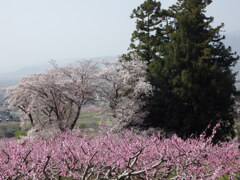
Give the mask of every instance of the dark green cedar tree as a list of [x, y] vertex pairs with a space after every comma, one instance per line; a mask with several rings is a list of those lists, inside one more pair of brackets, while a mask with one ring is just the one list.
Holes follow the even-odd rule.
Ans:
[[225, 38], [221, 33], [224, 24], [217, 27], [212, 27], [213, 17], [206, 17], [206, 7], [213, 2], [210, 0], [178, 0], [176, 4], [172, 6], [167, 10], [162, 10], [160, 2], [153, 0], [148, 0], [133, 11], [132, 18], [136, 18], [136, 29], [132, 36], [132, 42], [130, 46], [130, 53], [135, 53], [148, 62], [148, 77], [150, 81], [155, 87], [153, 98], [147, 100], [149, 115], [145, 122], [146, 126], [160, 127], [168, 131], [174, 131], [181, 137], [186, 138], [192, 135], [198, 135], [202, 133], [210, 123], [211, 127], [208, 131], [209, 135], [212, 128], [220, 121], [221, 127], [217, 134], [216, 139], [222, 140], [234, 136], [234, 128], [233, 109], [234, 101], [233, 97], [236, 93], [235, 82], [235, 74], [231, 69], [235, 64], [239, 58], [236, 54], [232, 52], [231, 47], [226, 47], [223, 42]]
[[135, 9], [133, 11], [130, 17], [136, 19], [136, 29], [132, 34], [131, 42], [129, 50], [128, 58], [132, 58], [129, 56], [132, 54], [136, 54], [143, 60], [148, 62], [149, 63], [153, 61], [157, 58], [158, 58], [158, 54], [159, 50], [157, 49], [163, 40], [163, 35], [162, 28], [158, 27], [160, 26], [158, 25], [162, 23], [162, 16], [163, 12], [161, 10], [161, 3], [154, 0], [148, 0]]

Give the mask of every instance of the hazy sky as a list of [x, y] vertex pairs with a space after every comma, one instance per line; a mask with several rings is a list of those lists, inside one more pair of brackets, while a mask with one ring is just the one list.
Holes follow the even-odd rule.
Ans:
[[[0, 73], [10, 71], [27, 66], [44, 63], [51, 59], [55, 59], [84, 58], [101, 56], [118, 55], [126, 52], [130, 42], [131, 34], [135, 27], [134, 20], [130, 20], [129, 16], [133, 8], [137, 7], [144, 0], [0, 0]], [[230, 32], [240, 31], [240, 13], [239, 9], [240, 5], [240, 0], [214, 0], [213, 4], [208, 9], [208, 14], [214, 16], [216, 24], [225, 22], [225, 29], [227, 33]], [[174, 0], [161, 0], [163, 7], [166, 7], [176, 1]]]

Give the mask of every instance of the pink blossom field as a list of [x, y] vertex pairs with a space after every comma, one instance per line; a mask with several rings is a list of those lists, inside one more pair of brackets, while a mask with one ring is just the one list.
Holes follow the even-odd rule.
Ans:
[[27, 139], [24, 141], [11, 140], [1, 141], [0, 162], [0, 180], [11, 179], [60, 179], [61, 177], [77, 179], [159, 179], [208, 179], [210, 180], [224, 177], [228, 179], [239, 179], [240, 159], [237, 138], [230, 142], [219, 143], [215, 145], [211, 144], [212, 137], [206, 138], [202, 135], [197, 139], [188, 139], [185, 141], [175, 136], [168, 139], [161, 136], [160, 132], [151, 136], [145, 136], [136, 134], [129, 131], [125, 131], [115, 134], [109, 132], [105, 133], [101, 133], [97, 136], [91, 137], [85, 135], [80, 131], [71, 131], [64, 133], [59, 133], [55, 136], [49, 139]]
[[82, 112], [95, 111], [100, 111], [103, 109], [101, 107], [93, 105], [88, 105], [90, 106], [86, 106], [82, 107]]

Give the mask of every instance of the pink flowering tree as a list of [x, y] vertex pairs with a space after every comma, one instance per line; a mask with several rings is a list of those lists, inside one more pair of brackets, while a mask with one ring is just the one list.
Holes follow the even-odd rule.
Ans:
[[87, 136], [78, 131], [70, 131], [63, 133], [58, 133], [55, 137], [48, 139], [36, 139], [33, 141], [28, 140], [21, 142], [14, 140], [0, 141], [0, 180], [11, 179], [59, 179], [66, 177], [76, 179], [116, 179], [120, 180], [135, 179], [201, 179], [212, 180], [223, 177], [226, 179], [240, 179], [240, 155], [237, 138], [230, 142], [225, 142], [214, 145], [211, 143], [213, 136], [206, 138], [203, 133], [199, 139], [190, 138], [186, 140], [182, 140], [176, 136], [166, 139], [161, 136], [160, 132], [150, 136], [143, 136], [126, 130], [117, 134], [107, 133], [92, 137]]
[[139, 57], [135, 56], [132, 61], [127, 61], [120, 56], [117, 62], [103, 62], [105, 66], [99, 73], [99, 93], [102, 100], [106, 104], [108, 115], [114, 123], [115, 127], [120, 128], [127, 127], [131, 125], [141, 123], [147, 114], [147, 112], [143, 109], [145, 104], [143, 100], [143, 96], [149, 96], [152, 92], [152, 87], [146, 79], [146, 73], [147, 67], [145, 62], [139, 60]]
[[76, 65], [69, 65], [65, 67], [59, 67], [55, 64], [53, 64], [53, 68], [42, 73], [35, 74], [22, 78], [18, 84], [15, 87], [8, 89], [7, 96], [7, 103], [13, 108], [17, 108], [20, 112], [21, 117], [25, 121], [29, 121], [34, 128], [38, 130], [53, 128], [59, 129], [63, 131], [67, 129], [73, 129], [79, 117], [83, 105], [87, 103], [91, 102], [95, 99], [97, 82], [96, 75], [98, 72], [98, 67], [90, 61], [83, 61]]

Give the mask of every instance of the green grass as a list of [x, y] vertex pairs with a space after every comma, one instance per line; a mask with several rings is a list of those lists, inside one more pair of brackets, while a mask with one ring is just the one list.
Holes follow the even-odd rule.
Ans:
[[21, 130], [20, 124], [18, 123], [0, 123], [0, 138], [10, 137], [9, 138], [16, 136], [13, 134], [17, 131]]
[[88, 111], [82, 112], [80, 114], [80, 118], [84, 118], [82, 119], [92, 117], [96, 116], [94, 117], [99, 117], [100, 114], [101, 116], [101, 111], [91, 110], [92, 111]]
[[89, 111], [81, 112], [80, 116], [77, 123], [77, 126], [82, 129], [89, 129], [87, 130], [91, 129], [93, 131], [98, 131], [100, 120], [101, 122], [101, 114], [102, 112], [100, 111], [93, 110]]
[[[101, 120], [101, 114], [102, 112], [98, 110], [90, 110], [86, 111], [82, 111], [76, 125], [78, 127], [81, 129], [93, 132], [98, 132], [100, 120]], [[20, 123], [18, 122], [7, 122], [5, 123], [0, 123], [0, 138], [11, 137], [9, 138], [14, 137], [18, 139], [22, 136], [26, 136], [29, 129], [31, 129], [31, 128], [30, 124], [23, 128], [20, 127]]]

